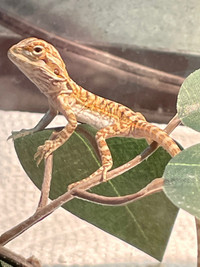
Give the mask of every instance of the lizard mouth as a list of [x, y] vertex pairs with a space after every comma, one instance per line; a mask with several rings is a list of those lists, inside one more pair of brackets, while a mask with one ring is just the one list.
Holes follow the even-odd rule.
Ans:
[[15, 53], [15, 46], [12, 46], [8, 51], [8, 53], [7, 54], [9, 59], [14, 63], [16, 62], [13, 62], [14, 58], [16, 58]]
[[34, 60], [29, 59], [28, 55], [28, 51], [26, 51], [27, 55], [24, 55], [21, 47], [16, 47], [18, 46], [14, 45], [9, 49], [7, 54], [9, 59], [16, 65], [21, 69], [22, 69], [24, 65], [26, 70], [27, 65], [28, 65], [37, 66], [35, 67], [41, 66], [39, 67], [45, 66], [45, 62], [42, 60]]
[[20, 64], [20, 63], [25, 61], [25, 58], [22, 53], [21, 54], [18, 47], [17, 49], [15, 45], [13, 46], [9, 49], [7, 54], [9, 59], [16, 65]]

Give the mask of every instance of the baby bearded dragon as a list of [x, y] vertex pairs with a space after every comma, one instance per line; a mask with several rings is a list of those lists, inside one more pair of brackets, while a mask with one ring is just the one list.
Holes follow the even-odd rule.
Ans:
[[35, 38], [28, 38], [23, 40], [9, 49], [8, 54], [9, 59], [32, 81], [48, 99], [49, 105], [49, 110], [34, 128], [25, 130], [23, 129], [17, 133], [13, 133], [12, 137], [16, 138], [45, 128], [60, 111], [69, 122], [60, 132], [54, 133], [43, 145], [38, 147], [37, 151], [34, 157], [38, 165], [43, 158], [47, 158], [50, 154], [67, 141], [77, 127], [77, 122], [81, 122], [89, 124], [97, 128], [96, 140], [101, 158], [102, 166], [93, 174], [102, 173], [103, 180], [106, 181], [106, 172], [111, 169], [113, 163], [111, 154], [105, 139], [117, 136], [139, 138], [144, 138], [155, 141], [167, 151], [172, 157], [179, 153], [180, 149], [169, 135], [162, 130], [146, 121], [142, 114], [135, 112], [123, 105], [96, 95], [84, 89], [73, 81], [69, 76], [64, 63], [58, 51], [50, 44], [45, 41]]

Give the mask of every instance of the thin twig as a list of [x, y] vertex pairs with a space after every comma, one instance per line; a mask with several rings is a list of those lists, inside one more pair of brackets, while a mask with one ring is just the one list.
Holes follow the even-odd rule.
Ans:
[[[41, 209], [43, 207], [47, 205], [49, 196], [50, 189], [52, 177], [53, 161], [53, 153], [49, 155], [48, 160], [46, 159], [44, 159], [45, 163], [45, 167], [43, 181], [41, 191], [40, 199], [38, 204], [38, 208], [36, 209]], [[50, 138], [52, 140], [57, 137], [57, 132], [53, 132]]]
[[53, 212], [59, 207], [63, 205], [65, 203], [73, 198], [73, 197], [70, 192], [66, 192], [66, 193], [57, 198], [44, 207], [36, 211], [34, 214], [24, 221], [20, 223], [0, 236], [0, 245], [4, 245], [18, 236], [31, 227], [31, 226], [40, 221], [49, 215]]
[[0, 246], [0, 259], [13, 266], [20, 267], [39, 267], [41, 266], [38, 260], [37, 259], [32, 257], [28, 259], [26, 259], [20, 255], [17, 254], [4, 247]]
[[[38, 205], [38, 209], [40, 209], [45, 206], [47, 205], [49, 196], [50, 189], [52, 177], [53, 161], [53, 153], [49, 155], [48, 159], [49, 160], [45, 159], [45, 168], [44, 172], [43, 183], [42, 185], [40, 199]], [[50, 138], [52, 141], [55, 137], [56, 139], [57, 134], [55, 131], [55, 133], [53, 132]]]
[[197, 237], [197, 267], [200, 267], [200, 220], [197, 218], [195, 218], [196, 227]]
[[170, 121], [167, 125], [164, 130], [169, 134], [181, 123], [181, 121], [178, 116], [178, 114], [176, 114]]
[[136, 193], [128, 195], [117, 197], [109, 197], [87, 192], [88, 191], [77, 189], [79, 190], [72, 190], [73, 195], [77, 198], [79, 198], [90, 201], [91, 202], [100, 204], [104, 205], [115, 206], [119, 206], [128, 204], [139, 199], [150, 195], [158, 192], [162, 191], [164, 182], [164, 178], [156, 178], [145, 187]]
[[48, 160], [45, 160], [45, 168], [43, 182], [41, 190], [41, 194], [40, 199], [38, 205], [38, 209], [40, 209], [45, 206], [47, 205], [48, 201], [49, 194], [51, 182], [52, 177], [53, 159], [53, 154], [51, 154], [48, 158]]

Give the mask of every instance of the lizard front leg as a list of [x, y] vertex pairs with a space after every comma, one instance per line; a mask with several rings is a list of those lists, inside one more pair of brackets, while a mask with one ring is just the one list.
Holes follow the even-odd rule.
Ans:
[[77, 126], [77, 120], [75, 115], [69, 106], [68, 106], [66, 107], [65, 108], [65, 115], [68, 121], [68, 123], [64, 129], [63, 129], [59, 132], [53, 132], [51, 136], [50, 135], [50, 139], [45, 142], [44, 145], [38, 147], [37, 151], [34, 156], [35, 161], [36, 160], [38, 166], [44, 157], [45, 160], [53, 151], [54, 151], [59, 147], [65, 143], [73, 133]]
[[19, 131], [13, 131], [11, 135], [7, 138], [10, 139], [14, 139], [14, 140], [20, 137], [26, 136], [26, 135], [35, 133], [36, 132], [45, 129], [46, 126], [54, 119], [58, 112], [49, 104], [49, 109], [45, 114], [34, 128], [28, 129], [23, 129]]

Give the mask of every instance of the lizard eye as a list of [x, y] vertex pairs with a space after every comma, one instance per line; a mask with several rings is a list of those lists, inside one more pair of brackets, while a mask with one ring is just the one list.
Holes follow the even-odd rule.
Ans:
[[38, 45], [34, 47], [33, 50], [33, 54], [37, 56], [41, 55], [43, 51], [43, 47]]

